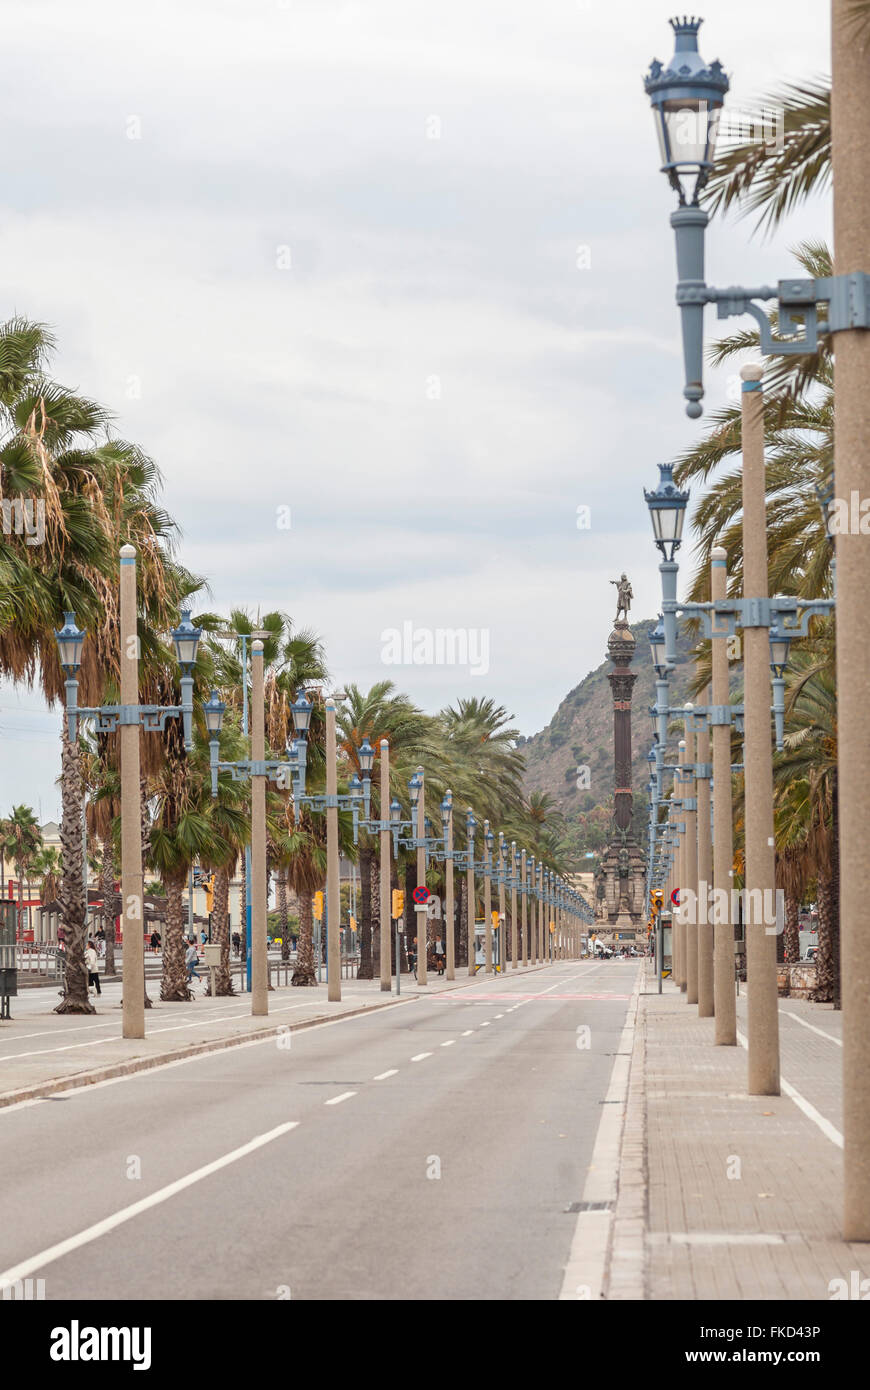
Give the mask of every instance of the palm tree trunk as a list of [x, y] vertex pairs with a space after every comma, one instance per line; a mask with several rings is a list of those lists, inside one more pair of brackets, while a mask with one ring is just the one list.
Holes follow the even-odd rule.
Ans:
[[230, 967], [230, 937], [228, 908], [229, 904], [229, 869], [225, 867], [216, 871], [214, 890], [214, 939], [221, 949], [220, 964], [215, 974], [215, 988], [217, 996], [229, 996], [235, 994]]
[[417, 885], [416, 866], [414, 862], [410, 861], [405, 865], [404, 905], [405, 941], [413, 944], [416, 938], [417, 959], [419, 964], [421, 949], [426, 950], [426, 940], [425, 931], [418, 933], [418, 917], [414, 909], [413, 890]]
[[839, 953], [838, 924], [835, 919], [835, 908], [832, 876], [827, 874], [818, 878], [819, 946], [817, 957], [817, 985], [812, 997], [815, 1002], [835, 1002], [839, 972]]
[[800, 905], [798, 899], [790, 894], [785, 894], [785, 925], [783, 934], [785, 954], [790, 965], [798, 961], [800, 957], [799, 912]]
[[115, 975], [115, 918], [117, 913], [114, 886], [114, 862], [111, 839], [103, 841], [100, 878], [103, 901], [102, 921], [105, 938], [105, 975]]
[[282, 962], [288, 962], [290, 957], [289, 922], [287, 887], [287, 869], [283, 867], [276, 870], [276, 899], [282, 943], [281, 952]]
[[831, 900], [832, 990], [834, 1007], [839, 1010], [841, 1006], [840, 922], [840, 870], [839, 847], [839, 819], [837, 773], [835, 769], [833, 776], [832, 840], [831, 849]]
[[[148, 813], [148, 804], [147, 781], [145, 775], [140, 775], [140, 813], [141, 851], [143, 870], [143, 915], [144, 913], [144, 867], [148, 862], [148, 857], [150, 850], [150, 827]], [[144, 969], [144, 955], [143, 957], [143, 984], [144, 1006], [147, 1010], [153, 1006], [147, 991], [147, 984]]]
[[381, 916], [380, 877], [380, 856], [376, 850], [373, 855], [370, 874], [371, 896], [372, 943], [371, 951], [372, 967], [372, 977], [380, 974], [380, 920]]
[[167, 911], [165, 937], [163, 948], [163, 968], [160, 997], [163, 1002], [188, 1002], [192, 997], [187, 985], [185, 963], [183, 886], [187, 875], [167, 877], [166, 885], [167, 899]]
[[88, 978], [84, 960], [87, 930], [86, 900], [83, 879], [83, 850], [81, 828], [82, 778], [78, 745], [68, 739], [66, 719], [64, 715], [62, 730], [61, 793], [62, 799], [61, 842], [62, 848], [62, 872], [59, 897], [65, 944], [64, 997], [54, 1011], [60, 1013], [92, 1014], [96, 1012], [88, 997]]
[[372, 847], [360, 848], [359, 856], [360, 878], [360, 956], [357, 979], [373, 979], [372, 945], [372, 874], [374, 866], [374, 851]]
[[295, 986], [317, 986], [317, 981], [314, 959], [313, 930], [313, 909], [310, 893], [304, 892], [298, 895], [300, 929], [296, 964], [291, 982]]

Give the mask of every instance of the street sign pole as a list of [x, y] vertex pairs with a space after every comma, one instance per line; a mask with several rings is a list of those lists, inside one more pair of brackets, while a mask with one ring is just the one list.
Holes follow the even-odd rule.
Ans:
[[397, 998], [400, 994], [401, 958], [400, 933], [400, 926], [401, 918], [396, 918], [395, 923], [396, 947], [396, 990]]
[[658, 993], [662, 994], [663, 956], [663, 913], [660, 911], [656, 913], [656, 944], [655, 942], [656, 953], [658, 989]]

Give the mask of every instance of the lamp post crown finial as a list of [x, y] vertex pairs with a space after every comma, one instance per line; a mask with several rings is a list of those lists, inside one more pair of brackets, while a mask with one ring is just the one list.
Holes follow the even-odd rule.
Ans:
[[703, 22], [703, 18], [691, 16], [675, 17], [670, 19], [669, 23], [674, 31], [675, 35], [696, 35]]

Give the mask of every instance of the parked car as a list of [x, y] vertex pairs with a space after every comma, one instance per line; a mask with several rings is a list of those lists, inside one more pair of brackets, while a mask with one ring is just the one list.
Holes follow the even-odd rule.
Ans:
[[815, 961], [819, 950], [818, 944], [813, 945], [809, 945], [804, 952], [802, 959], [805, 961]]

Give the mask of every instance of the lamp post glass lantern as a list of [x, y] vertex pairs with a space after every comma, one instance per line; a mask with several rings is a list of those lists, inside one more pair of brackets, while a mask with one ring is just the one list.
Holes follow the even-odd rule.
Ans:
[[190, 617], [190, 610], [182, 610], [181, 621], [176, 629], [171, 634], [178, 662], [184, 672], [188, 674], [196, 662], [198, 646], [202, 630], [193, 626]]
[[54, 633], [58, 649], [59, 658], [62, 669], [68, 675], [74, 675], [81, 667], [81, 652], [86, 635], [85, 631], [77, 628], [74, 612], [66, 611], [64, 615], [64, 626]]
[[644, 497], [649, 510], [655, 541], [665, 560], [673, 561], [674, 553], [680, 546], [686, 510], [690, 494], [688, 490], [680, 490], [673, 481], [673, 466], [669, 463], [662, 463], [658, 465], [660, 475], [658, 485], [653, 489], [644, 489]]
[[699, 18], [670, 19], [675, 41], [674, 55], [666, 66], [654, 58], [644, 82], [653, 110], [663, 170], [679, 197], [680, 206], [695, 206], [712, 169], [719, 118], [729, 83], [718, 59], [708, 66], [698, 51], [698, 31], [703, 21]]

